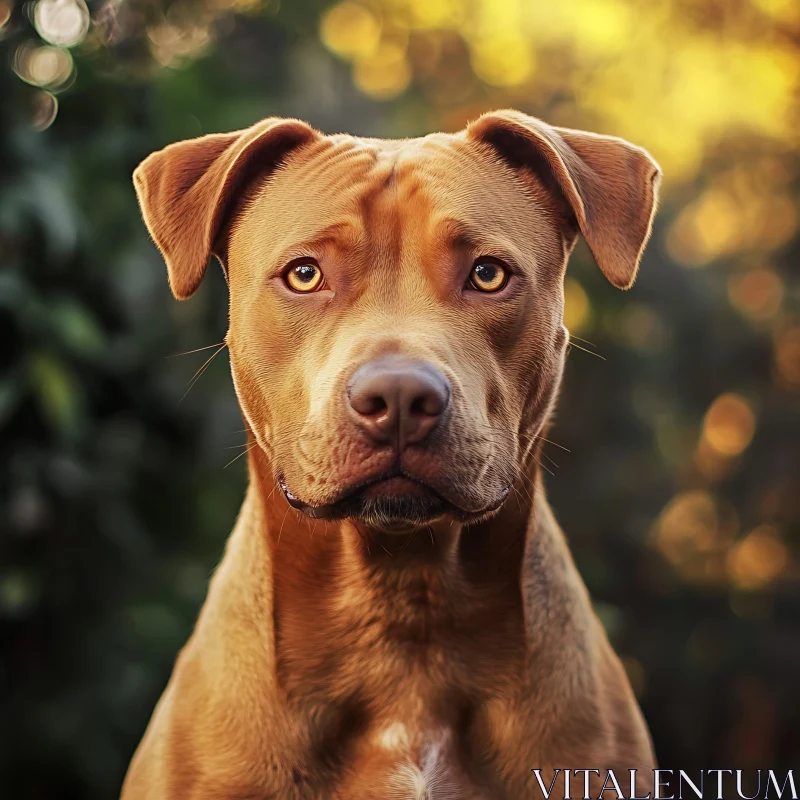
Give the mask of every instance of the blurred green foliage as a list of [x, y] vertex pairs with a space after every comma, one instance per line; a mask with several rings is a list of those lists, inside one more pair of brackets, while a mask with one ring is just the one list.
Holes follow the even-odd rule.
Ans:
[[[277, 3], [91, 3], [82, 38], [41, 53], [35, 6], [0, 2], [0, 645], [0, 796], [18, 798], [113, 798], [180, 646], [187, 637], [244, 492], [244, 460], [227, 466], [243, 436], [223, 352], [184, 398], [191, 377], [213, 350], [169, 357], [221, 341], [226, 329], [226, 288], [216, 269], [191, 301], [179, 305], [169, 296], [163, 266], [141, 223], [129, 175], [147, 153], [177, 139], [245, 126], [266, 115], [298, 115], [324, 130], [396, 137], [456, 126], [483, 109], [506, 105], [578, 126], [620, 125], [608, 132], [636, 136], [636, 114], [648, 118], [638, 141], [675, 168], [637, 286], [628, 295], [614, 291], [580, 249], [570, 270], [567, 316], [578, 346], [571, 352], [553, 439], [570, 452], [552, 447], [548, 490], [603, 621], [628, 670], [652, 729], [660, 762], [665, 767], [797, 767], [800, 753], [800, 413], [800, 241], [797, 236], [798, 158], [783, 128], [718, 137], [728, 106], [716, 99], [716, 116], [676, 148], [659, 153], [658, 119], [643, 105], [605, 118], [579, 98], [580, 71], [557, 77], [499, 62], [462, 16], [423, 16], [421, 3], [341, 3], [333, 9], [312, 0]], [[775, 24], [793, 32], [790, 6], [765, 1], [716, 18], [709, 4], [705, 25], [723, 41], [742, 36], [741, 19], [767, 6], [788, 15]], [[717, 58], [695, 63], [699, 85], [713, 84]], [[394, 9], [417, 7], [401, 38]], [[631, 48], [648, 49], [649, 27], [638, 38], [628, 29]], [[737, 202], [754, 171], [768, 178]], [[622, 108], [610, 87], [607, 108]], [[483, 22], [502, 43], [503, 29]]]

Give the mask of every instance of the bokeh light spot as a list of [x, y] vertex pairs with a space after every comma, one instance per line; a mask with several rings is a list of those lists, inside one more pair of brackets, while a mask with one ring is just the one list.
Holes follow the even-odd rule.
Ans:
[[712, 404], [706, 413], [703, 425], [703, 439], [718, 453], [725, 456], [737, 456], [747, 448], [753, 437], [755, 429], [755, 416], [747, 401], [734, 393], [720, 395]]
[[384, 100], [393, 98], [403, 93], [410, 83], [411, 77], [411, 69], [406, 58], [405, 49], [394, 43], [381, 43], [377, 51], [368, 57], [358, 60], [354, 67], [354, 79], [357, 86], [364, 93], [376, 99]]
[[630, 6], [617, 0], [596, 0], [581, 3], [580, 13], [574, 15], [573, 35], [576, 41], [584, 50], [599, 54], [614, 53], [624, 49], [629, 41], [632, 14]]
[[90, 25], [90, 16], [89, 11], [84, 0], [38, 0], [34, 9], [34, 24], [37, 31], [42, 38], [51, 44], [61, 47], [72, 47], [80, 43], [85, 37]]
[[413, 27], [420, 30], [456, 25], [463, 20], [463, 4], [457, 0], [407, 0], [410, 20]]
[[779, 577], [785, 569], [789, 560], [787, 548], [780, 538], [777, 530], [771, 525], [761, 525], [751, 532], [731, 549], [727, 557], [727, 568], [732, 583], [739, 588], [752, 590], [763, 588]]
[[46, 91], [42, 90], [37, 92], [33, 102], [31, 117], [31, 123], [34, 129], [41, 131], [46, 129], [52, 125], [56, 118], [58, 111], [58, 100], [54, 95]]
[[756, 268], [742, 275], [732, 275], [728, 282], [728, 291], [730, 302], [743, 316], [754, 321], [762, 321], [770, 319], [779, 311], [785, 294], [785, 289], [783, 281], [773, 270], [766, 268]]
[[703, 195], [694, 203], [683, 210], [670, 230], [667, 242], [670, 254], [677, 260], [687, 266], [703, 266], [718, 257], [736, 249], [741, 231], [741, 223], [739, 207], [734, 199], [728, 193], [718, 190], [711, 190]]
[[348, 58], [361, 58], [374, 53], [378, 46], [381, 35], [381, 23], [370, 9], [359, 3], [346, 1], [335, 6], [322, 16], [320, 35], [327, 48], [338, 55]]
[[148, 37], [150, 41], [150, 49], [155, 59], [164, 66], [169, 67], [177, 66], [181, 60], [197, 56], [203, 52], [211, 42], [211, 36], [209, 28], [203, 24], [181, 24], [165, 21], [148, 29]]
[[566, 279], [564, 287], [564, 323], [569, 331], [577, 333], [587, 328], [591, 317], [591, 305], [587, 294], [579, 282], [574, 279]]
[[701, 582], [719, 579], [724, 576], [724, 563], [722, 558], [738, 529], [738, 519], [734, 509], [724, 504], [707, 492], [700, 490], [693, 490], [679, 494], [671, 500], [661, 513], [655, 527], [655, 545], [662, 555], [688, 579]]
[[73, 61], [69, 52], [61, 48], [48, 45], [36, 45], [29, 43], [23, 43], [15, 51], [13, 62], [13, 69], [20, 78], [28, 83], [54, 91], [64, 86], [70, 79], [73, 73]]
[[535, 62], [530, 44], [524, 37], [513, 35], [481, 37], [471, 43], [471, 62], [476, 75], [489, 85], [501, 87], [510, 87], [522, 84], [532, 76], [535, 66]]

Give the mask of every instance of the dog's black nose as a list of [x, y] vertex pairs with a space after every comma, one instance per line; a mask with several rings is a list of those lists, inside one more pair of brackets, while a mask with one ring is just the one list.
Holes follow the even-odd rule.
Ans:
[[450, 383], [443, 373], [432, 364], [395, 355], [367, 363], [356, 370], [347, 385], [347, 394], [351, 413], [357, 424], [379, 443], [395, 441], [401, 451], [406, 445], [419, 442], [428, 436], [449, 406], [451, 395]]

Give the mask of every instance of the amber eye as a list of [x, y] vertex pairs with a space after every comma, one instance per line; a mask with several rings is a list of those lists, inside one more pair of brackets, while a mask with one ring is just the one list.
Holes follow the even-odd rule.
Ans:
[[284, 278], [287, 284], [293, 291], [301, 293], [307, 293], [315, 291], [322, 285], [323, 279], [321, 268], [312, 262], [304, 262], [292, 266], [285, 274]]
[[480, 291], [489, 293], [496, 292], [504, 287], [508, 279], [508, 271], [500, 265], [491, 261], [478, 261], [473, 268], [470, 274], [470, 281], [474, 288]]

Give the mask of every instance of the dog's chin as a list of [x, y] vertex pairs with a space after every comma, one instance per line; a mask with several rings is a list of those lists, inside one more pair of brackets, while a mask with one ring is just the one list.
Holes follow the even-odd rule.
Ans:
[[389, 533], [403, 533], [430, 524], [454, 511], [447, 503], [434, 498], [427, 499], [416, 495], [389, 495], [362, 499], [357, 509], [347, 516], [365, 527]]
[[440, 519], [447, 517], [465, 522], [474, 521], [495, 511], [500, 507], [509, 491], [504, 491], [500, 499], [478, 512], [466, 511], [440, 495], [436, 490], [420, 482], [403, 476], [395, 475], [372, 481], [348, 492], [334, 502], [316, 505], [305, 502], [291, 492], [281, 477], [279, 484], [290, 505], [310, 517], [316, 519], [337, 520], [350, 519], [364, 527], [389, 533], [402, 533], [431, 524]]

